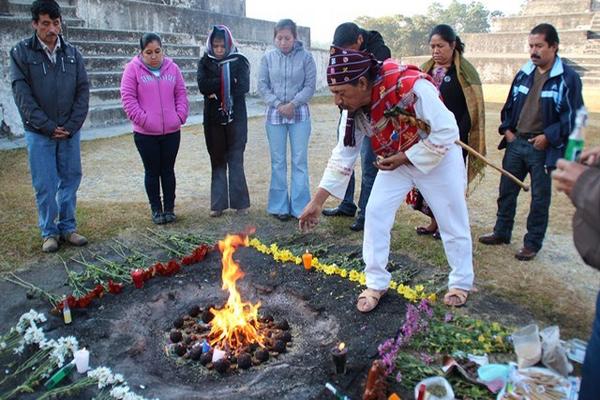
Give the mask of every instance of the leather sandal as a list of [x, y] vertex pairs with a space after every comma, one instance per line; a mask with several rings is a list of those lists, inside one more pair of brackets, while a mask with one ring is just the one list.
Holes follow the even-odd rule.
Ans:
[[383, 290], [376, 290], [367, 288], [359, 295], [357, 305], [357, 309], [361, 312], [366, 313], [372, 311], [378, 304], [381, 298], [387, 291], [387, 289]]
[[430, 230], [423, 226], [415, 227], [417, 235], [431, 235], [435, 233], [437, 231], [435, 230]]
[[446, 306], [455, 307], [461, 307], [465, 305], [468, 299], [469, 291], [464, 290], [459, 288], [450, 288], [448, 292], [445, 295], [443, 301]]

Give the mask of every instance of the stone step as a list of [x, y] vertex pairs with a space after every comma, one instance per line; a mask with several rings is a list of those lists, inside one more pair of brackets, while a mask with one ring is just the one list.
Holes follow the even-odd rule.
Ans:
[[[118, 56], [110, 57], [94, 55], [84, 55], [85, 64], [88, 72], [93, 71], [100, 71], [115, 70], [122, 71], [124, 67], [132, 58], [132, 56]], [[186, 69], [188, 70], [197, 69], [198, 58], [196, 57], [177, 56], [172, 59], [182, 70]]]
[[[89, 28], [84, 27], [77, 27], [70, 30], [69, 34], [70, 38], [69, 40], [88, 41], [115, 42], [129, 42], [138, 44], [141, 37], [144, 32], [140, 31], [113, 30]], [[161, 37], [164, 47], [167, 48], [171, 45], [196, 43], [198, 42], [193, 35], [184, 33], [158, 33]], [[205, 39], [198, 38], [203, 44]]]
[[600, 84], [600, 77], [583, 77], [582, 79], [583, 85], [585, 85], [587, 87], [595, 87], [597, 88]]
[[583, 68], [587, 68], [596, 67], [600, 66], [600, 55], [597, 57], [593, 57], [587, 56], [589, 57], [573, 56], [564, 56], [563, 59], [566, 59], [567, 63], [574, 64], [582, 66]]
[[[14, 15], [23, 16], [27, 16], [31, 20], [31, 1], [24, 3], [9, 1], [9, 12]], [[61, 12], [63, 18], [68, 18], [75, 19], [77, 18], [75, 6], [67, 5], [60, 4]]]
[[[88, 128], [107, 127], [113, 125], [117, 122], [122, 123], [127, 121], [126, 115], [122, 107], [121, 103], [114, 103], [101, 106], [97, 106], [90, 110], [83, 128]], [[203, 114], [202, 113], [203, 96], [189, 96], [189, 114], [190, 116]]]
[[[94, 106], [98, 106], [121, 102], [120, 101], [120, 87], [116, 86], [111, 87], [106, 87], [100, 88], [92, 87], [90, 90], [90, 107]], [[186, 81], [186, 87], [188, 96], [199, 95], [199, 90], [196, 81]]]
[[[120, 86], [121, 79], [122, 75], [122, 70], [113, 70], [109, 71], [88, 71], [88, 77], [90, 84], [90, 88], [102, 88]], [[191, 70], [181, 70], [185, 80], [192, 82], [196, 80], [197, 69]]]
[[497, 18], [492, 21], [492, 26], [491, 30], [494, 32], [512, 32], [529, 31], [541, 21], [552, 24], [560, 32], [564, 30], [575, 29], [584, 29], [590, 26], [592, 22], [592, 14], [588, 13], [575, 12], [569, 13], [534, 15], [536, 16], [526, 15]]
[[[71, 43], [78, 47], [84, 56], [87, 55], [110, 56], [126, 56], [128, 55], [132, 57], [140, 51], [139, 44], [128, 42], [114, 42], [98, 41], [92, 42], [75, 40], [71, 40]], [[166, 54], [171, 57], [184, 56], [190, 57], [194, 56], [199, 58], [200, 52], [200, 47], [193, 45], [170, 45], [166, 50]]]
[[[22, 29], [25, 27], [31, 28], [31, 16], [12, 15], [8, 16], [0, 15], [0, 25], [5, 29]], [[81, 19], [69, 18], [63, 18], [63, 31], [66, 32], [72, 27], [80, 27], [85, 25], [85, 21]]]

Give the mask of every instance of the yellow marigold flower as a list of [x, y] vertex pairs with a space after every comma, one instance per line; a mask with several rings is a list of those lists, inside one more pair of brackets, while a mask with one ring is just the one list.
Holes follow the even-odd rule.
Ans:
[[483, 343], [484, 341], [485, 343], [486, 339], [484, 335], [483, 334], [479, 335], [478, 340], [478, 341]]
[[418, 292], [422, 292], [424, 290], [424, 286], [419, 284], [420, 285], [416, 285], [415, 288], [415, 290]]
[[366, 285], [366, 276], [364, 274], [360, 274], [359, 281], [360, 284], [362, 285]]
[[348, 274], [347, 270], [343, 269], [340, 269], [339, 273], [340, 277], [345, 278], [347, 278]]
[[431, 293], [427, 298], [429, 301], [433, 303], [437, 301], [437, 295], [435, 293]]
[[395, 290], [397, 287], [397, 283], [395, 281], [391, 281], [390, 284], [390, 289]]

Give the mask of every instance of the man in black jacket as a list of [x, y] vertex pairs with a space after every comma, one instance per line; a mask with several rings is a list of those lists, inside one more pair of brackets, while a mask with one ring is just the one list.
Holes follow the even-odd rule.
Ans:
[[[338, 26], [334, 32], [333, 45], [354, 50], [366, 51], [372, 53], [378, 61], [383, 61], [391, 57], [390, 49], [386, 46], [380, 33], [376, 31], [366, 31], [354, 23], [348, 22]], [[355, 231], [363, 231], [366, 206], [377, 172], [375, 165], [376, 158], [369, 140], [364, 140], [361, 150], [361, 166], [362, 170], [361, 189], [358, 205], [359, 210], [358, 215], [349, 229]], [[322, 210], [322, 214], [326, 216], [346, 216], [353, 217], [356, 213], [357, 207], [354, 203], [355, 180], [353, 172], [343, 200], [337, 207]], [[343, 112], [339, 123], [345, 123], [347, 140], [352, 140], [354, 126], [352, 122], [354, 115], [348, 115], [348, 119]]]
[[32, 3], [32, 25], [35, 31], [33, 36], [18, 43], [10, 52], [12, 91], [23, 122], [33, 186], [35, 191], [39, 225], [43, 239], [42, 251], [53, 252], [58, 250], [60, 239], [77, 246], [86, 245], [87, 239], [76, 232], [76, 194], [81, 180], [80, 129], [84, 122], [88, 111], [89, 95], [89, 85], [82, 56], [76, 48], [62, 38], [60, 7], [54, 0], [38, 1]]

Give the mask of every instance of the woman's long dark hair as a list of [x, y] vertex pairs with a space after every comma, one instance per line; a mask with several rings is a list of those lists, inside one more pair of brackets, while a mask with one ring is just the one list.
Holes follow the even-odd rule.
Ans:
[[451, 26], [445, 24], [441, 24], [434, 27], [431, 32], [429, 36], [429, 42], [434, 35], [438, 35], [445, 41], [449, 43], [455, 43], [455, 50], [462, 54], [463, 54], [465, 46], [458, 35], [457, 36], [455, 32]]

